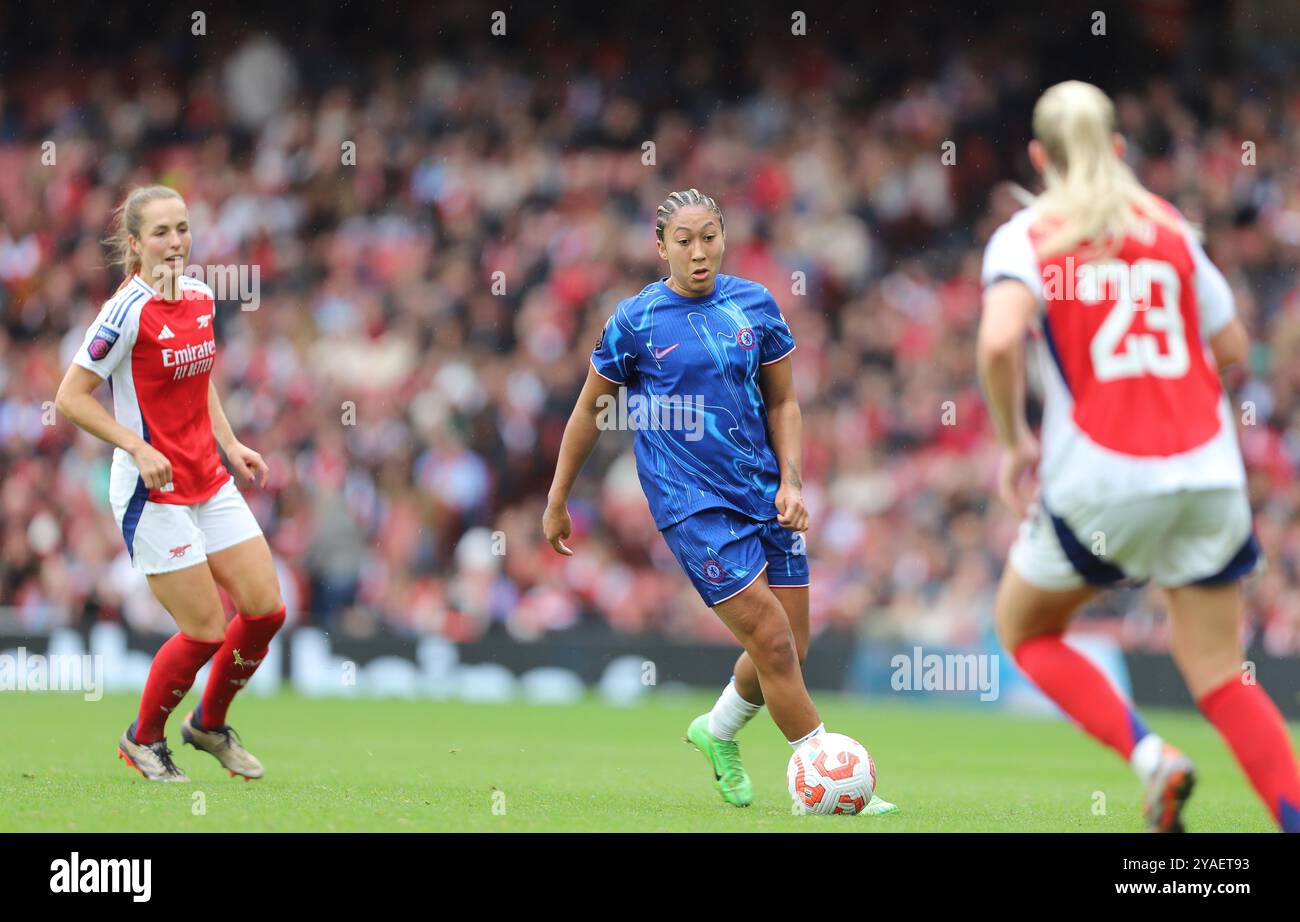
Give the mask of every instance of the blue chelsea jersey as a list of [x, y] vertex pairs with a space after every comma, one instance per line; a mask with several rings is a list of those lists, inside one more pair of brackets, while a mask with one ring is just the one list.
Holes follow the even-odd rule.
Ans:
[[635, 428], [634, 449], [639, 477], [657, 528], [663, 529], [705, 508], [728, 507], [762, 522], [777, 517], [774, 501], [779, 484], [779, 467], [768, 437], [766, 408], [759, 384], [760, 367], [786, 358], [796, 347], [790, 329], [769, 291], [759, 283], [719, 273], [712, 294], [691, 298], [673, 292], [662, 279], [618, 304], [592, 354], [592, 365], [602, 377], [625, 386], [616, 403], [603, 408], [602, 428]]

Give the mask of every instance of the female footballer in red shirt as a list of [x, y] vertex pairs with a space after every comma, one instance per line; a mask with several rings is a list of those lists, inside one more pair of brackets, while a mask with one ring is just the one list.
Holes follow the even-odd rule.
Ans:
[[[1045, 179], [1046, 192], [995, 232], [984, 257], [984, 310], [978, 345], [981, 378], [1002, 448], [1000, 496], [1023, 520], [994, 604], [998, 634], [1024, 673], [1086, 732], [1128, 761], [1145, 786], [1145, 816], [1150, 831], [1178, 831], [1195, 776], [1188, 757], [1158, 736], [1101, 672], [1062, 639], [1075, 612], [1109, 585], [1150, 580], [1163, 587], [1169, 610], [1171, 652], [1199, 709], [1220, 733], [1281, 829], [1300, 832], [1300, 774], [1284, 721], [1270, 697], [1243, 670], [1241, 581], [1260, 564], [1235, 422], [1217, 372], [1246, 356], [1247, 331], [1236, 317], [1231, 288], [1172, 206], [1143, 189], [1125, 163], [1113, 103], [1093, 85], [1070, 80], [1047, 89], [1034, 109], [1030, 160]], [[1045, 389], [1042, 454], [1024, 415], [1024, 338], [1032, 328], [1039, 333], [1037, 350]], [[1021, 481], [1036, 468], [1041, 488], [1031, 504]]]
[[[144, 573], [155, 596], [175, 620], [180, 631], [165, 642], [154, 658], [136, 719], [120, 737], [118, 754], [150, 781], [189, 781], [173, 761], [164, 734], [165, 721], [192, 685], [200, 668], [211, 659], [212, 667], [200, 706], [186, 715], [181, 730], [184, 741], [213, 755], [233, 775], [259, 779], [265, 771], [225, 721], [231, 700], [253, 674], [286, 616], [268, 543], [216, 451], [219, 443], [239, 475], [265, 485], [268, 469], [260, 454], [236, 440], [210, 377], [215, 357], [213, 294], [206, 284], [184, 274], [193, 240], [186, 205], [179, 193], [163, 185], [133, 189], [119, 210], [119, 225], [112, 241], [127, 278], [92, 323], [57, 392], [56, 408], [77, 426], [115, 446], [109, 500], [135, 568]], [[110, 382], [115, 412], [111, 416], [92, 394], [106, 378]], [[227, 625], [217, 586], [226, 589], [239, 611]]]

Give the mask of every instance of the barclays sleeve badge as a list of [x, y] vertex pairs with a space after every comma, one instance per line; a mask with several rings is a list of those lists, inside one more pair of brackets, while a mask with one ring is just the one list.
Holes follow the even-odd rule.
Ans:
[[92, 360], [99, 361], [106, 357], [119, 337], [119, 332], [113, 329], [106, 324], [101, 324], [95, 335], [89, 344], [88, 352]]

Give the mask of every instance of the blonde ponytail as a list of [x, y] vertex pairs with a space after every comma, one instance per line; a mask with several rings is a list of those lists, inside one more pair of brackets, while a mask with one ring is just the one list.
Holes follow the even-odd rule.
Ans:
[[1033, 111], [1033, 134], [1046, 150], [1045, 191], [1034, 200], [1035, 226], [1043, 232], [1036, 246], [1041, 258], [1070, 251], [1087, 241], [1090, 257], [1117, 250], [1124, 237], [1136, 231], [1144, 220], [1155, 222], [1183, 235], [1189, 228], [1141, 184], [1126, 163], [1115, 152], [1112, 139], [1116, 128], [1115, 105], [1098, 87], [1080, 81], [1068, 81], [1051, 86], [1039, 99]]

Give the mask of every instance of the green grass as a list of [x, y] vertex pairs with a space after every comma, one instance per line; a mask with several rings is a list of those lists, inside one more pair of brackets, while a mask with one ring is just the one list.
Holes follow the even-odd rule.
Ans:
[[[902, 813], [885, 817], [798, 817], [791, 814], [783, 776], [790, 750], [764, 711], [739, 739], [755, 786], [755, 805], [743, 810], [726, 806], [713, 788], [705, 759], [682, 740], [689, 720], [709, 707], [713, 696], [665, 694], [636, 708], [613, 708], [593, 700], [572, 706], [478, 705], [454, 702], [303, 699], [292, 695], [240, 699], [231, 715], [244, 740], [267, 766], [267, 778], [253, 783], [229, 778], [212, 757], [179, 744], [179, 719], [197, 698], [192, 692], [167, 727], [178, 763], [194, 779], [191, 785], [150, 785], [116, 757], [115, 742], [137, 707], [135, 696], [109, 696], [87, 703], [78, 694], [0, 694], [0, 831], [1070, 831], [1129, 832], [1141, 830], [1139, 788], [1127, 765], [1062, 721], [818, 695], [826, 725], [864, 741], [877, 761], [879, 793], [902, 806]], [[1196, 760], [1200, 781], [1185, 818], [1192, 831], [1271, 831], [1273, 823], [1212, 729], [1194, 713], [1149, 712], [1147, 722]], [[1095, 791], [1105, 795], [1105, 815], [1094, 814]], [[206, 813], [195, 816], [196, 792], [202, 792]]]

